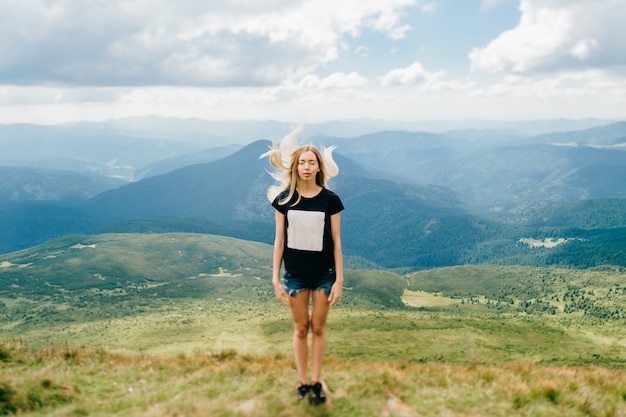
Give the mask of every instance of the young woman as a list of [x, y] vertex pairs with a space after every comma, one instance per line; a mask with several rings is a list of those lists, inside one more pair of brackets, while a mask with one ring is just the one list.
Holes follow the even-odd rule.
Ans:
[[[276, 296], [282, 303], [290, 308], [293, 321], [293, 346], [299, 384], [297, 391], [299, 400], [308, 397], [310, 402], [315, 405], [323, 404], [326, 399], [321, 382], [321, 374], [326, 342], [325, 327], [329, 308], [338, 303], [342, 295], [343, 279], [343, 265], [340, 232], [340, 213], [344, 208], [340, 198], [326, 187], [326, 180], [336, 175], [338, 169], [332, 157], [332, 148], [325, 149], [321, 152], [313, 146], [297, 146], [296, 130], [284, 138], [279, 147], [275, 145], [263, 156], [268, 156], [273, 166], [284, 171], [284, 176], [273, 176], [281, 181], [277, 197], [270, 191], [269, 196], [275, 209], [276, 228], [273, 257], [273, 273], [272, 280]], [[307, 367], [309, 353], [308, 340], [309, 330], [312, 334], [311, 347], [312, 378], [309, 383]], [[280, 272], [283, 261], [285, 272], [281, 283]]]

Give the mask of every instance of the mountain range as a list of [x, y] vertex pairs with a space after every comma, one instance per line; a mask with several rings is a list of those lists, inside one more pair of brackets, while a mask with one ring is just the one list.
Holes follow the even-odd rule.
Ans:
[[571, 202], [589, 198], [618, 197], [626, 196], [626, 131], [626, 122], [620, 122], [598, 128], [564, 133], [545, 134], [530, 138], [508, 137], [501, 132], [473, 132], [469, 140], [467, 133], [451, 132], [447, 134], [435, 134], [420, 132], [380, 132], [353, 139], [320, 137], [320, 143], [336, 143], [339, 150], [354, 160], [392, 174], [401, 181], [442, 186], [458, 192], [470, 212], [491, 216], [504, 221], [522, 221], [525, 213], [553, 202]]
[[[606, 255], [596, 260], [615, 258], [606, 242], [626, 227], [626, 123], [621, 122], [579, 131], [546, 133], [534, 136], [496, 130], [452, 130], [445, 133], [381, 131], [355, 137], [315, 135], [300, 141], [339, 146], [335, 152], [341, 174], [330, 183], [346, 205], [342, 226], [344, 249], [352, 265], [401, 270], [412, 270], [476, 262], [527, 263], [574, 261], [567, 252], [580, 253], [575, 239], [557, 248], [531, 248], [519, 243], [522, 238], [564, 237], [574, 239], [586, 234], [585, 246], [597, 240], [603, 247], [593, 249]], [[114, 134], [107, 143], [106, 129], [83, 125], [77, 130], [68, 128], [47, 146], [31, 150], [5, 142], [14, 157], [21, 151], [23, 166], [4, 166], [0, 190], [0, 252], [12, 252], [67, 233], [190, 231], [217, 234], [269, 243], [273, 240], [273, 213], [265, 194], [272, 181], [267, 160], [258, 158], [271, 144], [265, 139], [248, 141], [245, 145], [234, 144], [203, 148], [199, 142], [149, 137], [119, 137]], [[65, 160], [76, 161], [61, 171], [41, 167], [41, 160], [64, 160], [49, 150], [56, 148], [75, 147]], [[91, 169], [99, 157], [134, 167], [122, 178], [111, 170]], [[556, 260], [547, 256], [559, 251], [563, 254]], [[37, 135], [29, 134], [26, 141], [36, 140]], [[6, 165], [10, 158], [6, 155], [0, 162]]]

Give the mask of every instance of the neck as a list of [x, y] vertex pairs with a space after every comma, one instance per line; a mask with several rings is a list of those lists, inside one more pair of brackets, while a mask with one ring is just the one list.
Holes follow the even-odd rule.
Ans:
[[298, 187], [298, 192], [302, 195], [306, 196], [309, 195], [316, 194], [320, 191], [322, 187], [317, 184], [314, 180], [310, 180], [312, 181], [301, 181]]

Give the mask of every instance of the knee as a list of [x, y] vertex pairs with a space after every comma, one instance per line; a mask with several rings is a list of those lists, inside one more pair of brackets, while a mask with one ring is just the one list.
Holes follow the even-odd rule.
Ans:
[[309, 329], [309, 323], [295, 323], [294, 326], [294, 333], [296, 337], [301, 338], [307, 338]]
[[323, 324], [318, 324], [314, 322], [312, 322], [311, 329], [313, 336], [319, 337], [324, 336], [325, 332], [325, 325]]

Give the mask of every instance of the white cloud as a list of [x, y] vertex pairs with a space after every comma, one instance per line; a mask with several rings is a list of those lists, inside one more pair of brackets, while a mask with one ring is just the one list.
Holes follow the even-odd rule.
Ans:
[[0, 14], [3, 18], [0, 35], [0, 84], [36, 85], [42, 83], [113, 86], [154, 85], [255, 86], [279, 84], [289, 78], [298, 78], [337, 58], [342, 50], [342, 41], [347, 37], [356, 37], [367, 30], [380, 32], [392, 39], [403, 39], [411, 28], [402, 22], [403, 10], [413, 5], [418, 0], [343, 0], [339, 2], [332, 0], [234, 0], [215, 2], [199, 2], [195, 0], [111, 1], [87, 0], [21, 0], [17, 2], [0, 2]]
[[626, 65], [626, 55], [623, 50], [626, 39], [626, 32], [621, 29], [626, 11], [626, 2], [619, 0], [521, 0], [520, 9], [522, 14], [518, 25], [514, 28], [504, 32], [486, 46], [474, 48], [469, 55], [473, 71], [526, 73], [530, 72], [550, 72], [576, 68], [595, 68], [601, 66], [615, 66]]
[[424, 13], [428, 14], [429, 13], [434, 13], [438, 8], [438, 4], [435, 2], [428, 2], [430, 3], [426, 3], [420, 6], [420, 10]]
[[419, 62], [415, 62], [411, 66], [390, 71], [381, 78], [381, 86], [406, 85], [411, 85], [431, 83], [443, 77], [444, 73], [443, 71], [435, 72], [431, 72], [425, 69], [423, 65]]
[[[192, 0], [0, 0], [0, 122], [18, 121], [60, 122], [85, 119], [94, 120], [145, 114], [216, 119], [264, 118], [303, 122], [352, 117], [407, 119], [415, 118], [592, 117], [620, 117], [626, 107], [626, 32], [621, 29], [626, 7], [625, 0], [482, 0], [481, 9], [497, 8], [467, 19], [467, 31], [460, 36], [447, 36], [433, 31], [449, 31], [459, 12], [442, 6], [435, 0], [222, 0], [213, 2]], [[481, 39], [496, 26], [489, 20], [514, 15], [514, 2], [520, 3], [521, 19], [511, 30], [491, 34], [492, 41], [471, 50], [472, 71], [466, 75], [466, 55], [456, 56], [478, 32]], [[413, 22], [423, 22], [434, 32], [426, 34]], [[429, 19], [437, 19], [438, 27], [430, 26]]]
[[591, 55], [598, 47], [598, 42], [594, 39], [582, 39], [575, 45], [570, 49], [570, 54], [575, 57], [582, 61], [587, 60]]
[[381, 80], [381, 86], [400, 85], [405, 85], [414, 84], [425, 80], [431, 75], [425, 69], [421, 63], [417, 62], [408, 67], [392, 70], [383, 76]]
[[498, 96], [518, 98], [522, 97], [533, 98], [567, 98], [571, 99], [579, 97], [599, 97], [608, 102], [612, 101], [621, 102], [626, 95], [626, 84], [622, 75], [605, 70], [593, 69], [579, 71], [567, 71], [553, 77], [510, 75], [484, 89], [477, 89], [472, 95], [479, 96]]
[[306, 89], [315, 89], [319, 90], [334, 89], [341, 89], [359, 87], [367, 85], [368, 80], [355, 72], [347, 74], [343, 73], [335, 73], [322, 79], [316, 75], [310, 74], [302, 78], [297, 85], [299, 88]]
[[403, 39], [407, 36], [407, 33], [413, 28], [409, 25], [405, 25], [398, 27], [393, 30], [389, 33], [389, 37], [394, 40], [398, 40]]
[[367, 57], [368, 55], [369, 49], [370, 48], [364, 45], [360, 45], [355, 48], [354, 53], [359, 56], [363, 57]]
[[401, 16], [395, 8], [390, 8], [383, 10], [378, 14], [374, 20], [370, 20], [369, 26], [373, 29], [380, 32], [385, 33], [392, 39], [397, 40], [405, 38], [408, 31], [412, 29], [410, 25], [401, 25], [400, 20]]
[[[433, 92], [457, 92], [470, 90], [474, 85], [474, 81], [462, 81], [451, 79], [446, 79], [446, 75], [445, 71], [441, 70], [434, 72], [428, 71], [420, 62], [416, 62], [408, 67], [395, 69], [390, 71], [380, 78], [380, 86], [385, 87], [401, 86], [408, 87], [412, 87], [422, 92], [428, 91]], [[404, 91], [402, 94], [410, 95], [410, 92]]]

